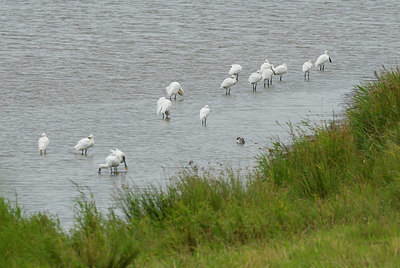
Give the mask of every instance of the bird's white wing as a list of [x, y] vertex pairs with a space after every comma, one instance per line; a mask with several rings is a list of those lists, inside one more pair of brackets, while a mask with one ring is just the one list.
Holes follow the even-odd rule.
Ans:
[[90, 139], [86, 138], [84, 138], [80, 140], [74, 148], [76, 149], [74, 150], [80, 150], [88, 148], [92, 146], [93, 144], [93, 143]]
[[205, 107], [203, 107], [200, 111], [200, 119], [203, 120], [205, 118], [207, 118], [210, 112], [210, 109]]
[[46, 137], [41, 137], [38, 142], [39, 151], [40, 150], [44, 150], [48, 147], [49, 141], [50, 140]]

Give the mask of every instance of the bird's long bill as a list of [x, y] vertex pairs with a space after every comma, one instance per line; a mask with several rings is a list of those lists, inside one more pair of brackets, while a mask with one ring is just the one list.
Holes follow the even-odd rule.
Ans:
[[276, 74], [273, 68], [272, 67], [271, 65], [271, 69], [273, 72], [275, 76]]
[[98, 173], [101, 174], [101, 168], [99, 168]]
[[329, 56], [329, 61], [332, 62], [331, 58]]
[[125, 166], [125, 170], [128, 170], [128, 167], [126, 163], [125, 158], [123, 160]]

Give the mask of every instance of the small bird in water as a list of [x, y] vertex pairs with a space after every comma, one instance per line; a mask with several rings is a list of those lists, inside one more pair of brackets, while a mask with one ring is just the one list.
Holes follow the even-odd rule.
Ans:
[[128, 167], [126, 163], [126, 157], [125, 153], [116, 148], [115, 149], [111, 149], [111, 154], [109, 155], [112, 155], [117, 156], [120, 162], [120, 163], [124, 163], [125, 169], [126, 170], [128, 170]]
[[39, 138], [38, 142], [38, 146], [40, 154], [40, 155], [44, 154], [45, 156], [47, 152], [46, 151], [49, 144], [49, 140], [45, 133], [43, 132], [41, 136], [41, 138]]
[[231, 77], [229, 78], [224, 79], [220, 86], [220, 88], [224, 88], [226, 91], [226, 95], [230, 94], [231, 87], [235, 85], [237, 82], [236, 77], [235, 75], [231, 75]]
[[288, 64], [284, 63], [280, 65], [275, 68], [274, 67], [274, 71], [275, 75], [279, 75], [280, 77], [280, 81], [282, 81], [282, 75], [287, 73], [287, 65]]
[[329, 62], [333, 62], [332, 61], [329, 55], [329, 51], [327, 50], [325, 50], [325, 53], [319, 56], [316, 62], [315, 61], [315, 66], [318, 67], [320, 67], [320, 71], [324, 71], [324, 67], [325, 63], [329, 61]]
[[111, 172], [112, 173], [113, 173], [113, 169], [112, 169], [114, 166], [114, 173], [117, 173], [117, 170], [120, 163], [119, 158], [115, 155], [112, 154], [108, 156], [105, 161], [107, 162], [105, 164], [101, 164], [100, 163], [98, 172], [100, 175], [102, 167], [103, 168], [110, 168]]
[[236, 142], [238, 144], [245, 144], [245, 141], [243, 137], [237, 137]]
[[87, 155], [87, 153], [88, 149], [92, 147], [94, 144], [94, 138], [92, 134], [90, 134], [88, 138], [84, 138], [79, 141], [74, 147], [75, 151], [77, 151], [81, 150], [83, 155], [85, 151], [85, 155]]
[[232, 63], [231, 68], [228, 73], [228, 74], [236, 76], [235, 77], [236, 81], [238, 81], [238, 77], [240, 72], [241, 72], [242, 68], [242, 66], [238, 64], [233, 64]]
[[206, 122], [207, 118], [210, 113], [210, 110], [208, 105], [206, 105], [200, 110], [199, 117], [200, 115], [200, 120], [202, 121], [202, 125], [206, 126]]
[[308, 74], [308, 81], [309, 79], [310, 71], [312, 67], [312, 65], [313, 65], [311, 60], [310, 60], [306, 62], [302, 65], [302, 70], [304, 74], [304, 79], [306, 82], [306, 77]]
[[170, 113], [170, 111], [172, 104], [170, 100], [164, 97], [161, 97], [157, 102], [157, 114], [162, 114], [164, 120], [164, 115], [166, 120], [167, 118], [168, 120]]
[[253, 92], [257, 91], [256, 90], [257, 84], [262, 78], [261, 70], [259, 70], [253, 73], [249, 76], [248, 83], [252, 84], [253, 88]]
[[184, 92], [181, 86], [178, 82], [171, 82], [169, 86], [167, 88], [166, 86], [166, 91], [170, 100], [171, 100], [172, 95], [174, 95], [174, 98], [176, 101], [176, 97], [178, 93], [180, 96], [184, 95]]

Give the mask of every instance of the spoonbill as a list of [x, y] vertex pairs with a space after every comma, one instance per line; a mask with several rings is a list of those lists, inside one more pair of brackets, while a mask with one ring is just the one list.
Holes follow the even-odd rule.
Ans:
[[271, 65], [271, 64], [267, 58], [265, 61], [260, 67], [261, 73], [263, 70], [270, 69]]
[[177, 94], [182, 95], [180, 96], [184, 95], [184, 91], [183, 90], [178, 82], [171, 82], [169, 86], [167, 88], [166, 86], [166, 91], [170, 100], [171, 100], [172, 95], [176, 96], [175, 97], [174, 99], [176, 99]]
[[248, 82], [251, 84], [252, 84], [253, 88], [253, 92], [256, 91], [257, 84], [262, 78], [261, 72], [259, 69], [257, 72], [253, 73], [249, 76]]
[[228, 73], [230, 75], [235, 75], [237, 81], [238, 81], [238, 77], [240, 72], [241, 72], [242, 68], [242, 66], [238, 64], [233, 64], [232, 63], [231, 68]]
[[280, 82], [282, 79], [282, 75], [286, 73], [287, 73], [287, 65], [288, 64], [284, 63], [280, 65], [275, 68], [274, 69], [275, 74], [280, 76]]
[[311, 60], [310, 60], [306, 62], [302, 65], [302, 70], [304, 73], [304, 79], [306, 82], [306, 77], [308, 74], [308, 81], [309, 79], [310, 71], [313, 65]]
[[245, 144], [245, 141], [243, 137], [237, 137], [236, 142], [238, 144]]
[[111, 149], [111, 154], [109, 155], [113, 155], [118, 157], [120, 163], [124, 163], [125, 169], [126, 170], [128, 170], [128, 167], [126, 163], [126, 157], [125, 153], [116, 148], [115, 149]]
[[49, 144], [49, 140], [45, 133], [44, 132], [41, 134], [41, 138], [39, 138], [38, 142], [38, 146], [40, 155], [42, 155], [43, 152], [45, 156], [47, 154], [46, 150]]
[[264, 89], [267, 81], [268, 87], [269, 87], [271, 83], [272, 86], [272, 78], [275, 73], [273, 67], [275, 66], [271, 64], [270, 63], [270, 67], [268, 69], [264, 69], [262, 72], [262, 79], [264, 83]]
[[206, 127], [206, 122], [207, 118], [210, 113], [210, 110], [208, 105], [206, 105], [200, 110], [199, 117], [200, 115], [200, 120], [202, 121], [202, 125], [203, 127], [203, 123]]
[[325, 50], [324, 54], [320, 55], [315, 63], [316, 68], [317, 67], [320, 67], [320, 71], [324, 71], [324, 66], [327, 61], [332, 62], [332, 61], [329, 55], [329, 51], [327, 50]]
[[231, 77], [229, 78], [224, 79], [223, 82], [222, 82], [220, 87], [225, 89], [226, 90], [226, 94], [230, 94], [231, 87], [235, 85], [237, 82], [236, 77], [235, 75], [231, 75]]
[[103, 168], [110, 168], [112, 174], [113, 170], [111, 169], [114, 168], [114, 173], [117, 173], [117, 170], [120, 163], [119, 159], [116, 155], [112, 155], [112, 154], [108, 156], [105, 161], [107, 162], [105, 164], [101, 164], [100, 163], [98, 172], [100, 175], [102, 167]]
[[84, 138], [79, 141], [74, 147], [75, 151], [82, 150], [82, 156], [85, 150], [85, 155], [87, 155], [87, 153], [88, 149], [92, 147], [94, 144], [94, 139], [92, 134], [90, 134], [88, 138]]
[[164, 120], [164, 115], [167, 120], [170, 114], [170, 111], [172, 104], [170, 100], [164, 97], [161, 97], [157, 102], [157, 114], [163, 113], [162, 114]]

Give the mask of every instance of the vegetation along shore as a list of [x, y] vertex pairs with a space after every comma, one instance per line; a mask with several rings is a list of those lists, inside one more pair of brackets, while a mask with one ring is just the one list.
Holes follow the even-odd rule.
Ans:
[[334, 121], [311, 127], [305, 126], [294, 135], [289, 146], [276, 141], [273, 147], [265, 150], [257, 156], [258, 164], [249, 174], [240, 174], [229, 169], [219, 172], [193, 167], [182, 170], [174, 179], [174, 183], [163, 189], [156, 187], [145, 191], [139, 190], [132, 185], [122, 187], [115, 192], [116, 205], [106, 213], [100, 212], [88, 189], [77, 187], [81, 195], [76, 201], [75, 226], [67, 231], [62, 229], [57, 218], [46, 213], [28, 214], [14, 202], [0, 198], [0, 267], [56, 267], [60, 266], [75, 267], [174, 267], [258, 267], [287, 265], [299, 267], [322, 266], [355, 266], [400, 267], [400, 69], [389, 70], [382, 70], [373, 81], [364, 82], [356, 87], [340, 124]]

